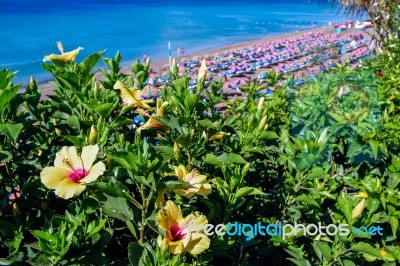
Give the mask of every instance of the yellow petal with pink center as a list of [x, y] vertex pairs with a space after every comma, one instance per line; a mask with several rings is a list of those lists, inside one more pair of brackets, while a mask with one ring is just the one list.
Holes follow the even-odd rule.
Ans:
[[74, 183], [70, 180], [69, 179], [65, 179], [60, 183], [59, 184], [56, 189], [55, 192], [56, 195], [64, 199], [68, 199], [73, 197], [74, 195], [78, 195], [82, 193], [85, 189], [85, 186], [79, 183]]
[[99, 151], [99, 149], [98, 145], [90, 145], [92, 146], [87, 146], [83, 147], [81, 157], [83, 164], [83, 168], [87, 170], [88, 170], [92, 167], [93, 163], [95, 160]]
[[99, 162], [90, 168], [90, 169], [87, 176], [80, 180], [81, 183], [90, 183], [98, 179], [98, 177], [102, 175], [106, 169], [106, 167], [104, 163], [103, 162]]
[[161, 227], [166, 230], [169, 230], [171, 226], [179, 225], [179, 221], [183, 219], [182, 214], [180, 209], [176, 204], [171, 201], [167, 201], [166, 205], [163, 210], [158, 213], [157, 216], [157, 221], [160, 226]]
[[72, 146], [73, 147], [63, 147], [61, 151], [57, 153], [56, 154], [56, 158], [54, 164], [55, 167], [60, 167], [72, 169], [83, 169], [83, 166], [81, 158], [78, 155], [76, 147]]
[[46, 167], [40, 172], [41, 181], [47, 188], [52, 189], [56, 189], [60, 183], [64, 180], [69, 178], [68, 175], [70, 174], [71, 170], [66, 168], [58, 167]]

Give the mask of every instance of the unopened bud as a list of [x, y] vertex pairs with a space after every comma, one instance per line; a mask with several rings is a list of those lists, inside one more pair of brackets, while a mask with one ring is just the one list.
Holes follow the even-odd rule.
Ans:
[[160, 192], [156, 199], [155, 203], [155, 207], [156, 209], [162, 207], [165, 201], [164, 192]]
[[206, 61], [204, 58], [201, 64], [201, 67], [199, 68], [198, 75], [198, 85], [199, 83], [202, 87], [203, 86], [206, 78], [207, 70]]
[[96, 143], [97, 139], [97, 131], [94, 125], [92, 125], [90, 130], [89, 139], [89, 144], [92, 145]]
[[12, 212], [13, 216], [19, 215], [20, 214], [20, 210], [18, 205], [16, 204], [18, 203], [13, 203]]
[[58, 128], [55, 128], [55, 132], [57, 136], [61, 136], [62, 135], [62, 131]]
[[211, 136], [209, 140], [217, 140], [223, 138], [223, 136], [227, 133], [223, 132], [217, 132], [217, 133], [212, 136]]
[[179, 71], [175, 58], [173, 58], [171, 68], [172, 73], [175, 75], [177, 75]]
[[260, 131], [265, 129], [264, 128], [266, 124], [267, 120], [267, 115], [263, 117], [258, 126], [258, 130]]
[[366, 198], [368, 198], [368, 194], [365, 192], [359, 192], [358, 194], [353, 197], [368, 199]]
[[95, 98], [96, 97], [97, 97], [99, 92], [99, 88], [97, 82], [94, 82], [93, 90]]
[[119, 136], [119, 143], [122, 144], [125, 142], [125, 136], [122, 132]]
[[178, 161], [181, 154], [179, 146], [177, 142], [174, 142], [174, 147], [173, 149], [176, 161], [177, 159]]
[[36, 86], [36, 82], [33, 77], [34, 76], [30, 76], [30, 79], [29, 86], [32, 88]]
[[262, 111], [265, 98], [263, 97], [261, 97], [258, 103], [257, 110], [257, 112], [261, 112]]

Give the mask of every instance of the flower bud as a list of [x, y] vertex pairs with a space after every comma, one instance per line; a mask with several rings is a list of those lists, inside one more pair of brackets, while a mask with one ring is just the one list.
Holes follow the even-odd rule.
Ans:
[[206, 78], [207, 70], [206, 61], [207, 60], [203, 59], [201, 66], [199, 69], [198, 74], [198, 84], [202, 86], [203, 86]]
[[62, 135], [62, 131], [58, 128], [55, 128], [55, 132], [57, 136], [61, 136]]
[[223, 138], [223, 136], [227, 133], [223, 132], [217, 132], [217, 133], [212, 136], [211, 136], [209, 140], [217, 140]]
[[97, 98], [99, 92], [99, 88], [97, 83], [95, 80], [93, 88], [94, 96]]
[[34, 76], [30, 76], [30, 79], [29, 86], [32, 88], [36, 86], [36, 82], [33, 77]]
[[15, 216], [20, 214], [20, 210], [18, 205], [15, 203], [13, 203], [12, 212], [13, 216]]
[[177, 75], [179, 71], [175, 58], [173, 58], [172, 61], [171, 70], [174, 75]]
[[122, 144], [125, 142], [125, 136], [122, 132], [119, 136], [119, 143]]
[[257, 112], [261, 112], [262, 110], [265, 98], [263, 97], [261, 97], [258, 103], [257, 110]]
[[164, 192], [161, 192], [157, 197], [155, 203], [155, 207], [156, 209], [159, 208], [163, 206], [165, 201]]
[[177, 142], [174, 142], [174, 147], [173, 149], [176, 161], [177, 159], [178, 161], [181, 154], [179, 146]]
[[97, 139], [97, 131], [94, 125], [92, 125], [90, 130], [89, 139], [89, 144], [92, 145], [96, 143]]
[[267, 119], [267, 115], [263, 117], [258, 126], [258, 130], [260, 131], [263, 130], [266, 125]]
[[368, 194], [365, 192], [359, 192], [359, 193], [354, 196], [354, 197], [367, 199], [368, 198]]
[[353, 219], [358, 218], [362, 213], [365, 207], [366, 203], [366, 199], [364, 197], [359, 204], [355, 207], [351, 214]]

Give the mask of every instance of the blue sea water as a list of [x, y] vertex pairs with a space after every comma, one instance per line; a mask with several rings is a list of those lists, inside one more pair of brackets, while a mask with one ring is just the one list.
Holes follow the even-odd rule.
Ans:
[[200, 1], [188, 0], [170, 1], [162, 0], [60, 0], [56, 1], [38, 0], [0, 0], [0, 68], [9, 68], [13, 71], [19, 71], [15, 81], [27, 83], [30, 75], [42, 81], [51, 77], [41, 67], [43, 56], [52, 53], [59, 53], [56, 46], [56, 41], [62, 41], [66, 52], [80, 46], [85, 47], [77, 59], [81, 60], [92, 52], [107, 49], [106, 57], [113, 57], [119, 49], [126, 64], [140, 57], [145, 53], [154, 60], [168, 57], [168, 41], [171, 41], [173, 56], [177, 56], [177, 48], [184, 47], [185, 54], [259, 38], [265, 35], [299, 31], [316, 26], [326, 26], [330, 22], [339, 22], [350, 19], [339, 14], [333, 5], [311, 0], [306, 1], [294, 0], [285, 1], [251, 0], [204, 0]]

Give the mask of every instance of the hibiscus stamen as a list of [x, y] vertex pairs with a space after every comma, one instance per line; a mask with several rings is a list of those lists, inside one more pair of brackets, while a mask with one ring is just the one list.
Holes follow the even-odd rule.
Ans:
[[79, 183], [80, 180], [87, 176], [88, 172], [86, 169], [77, 169], [75, 170], [69, 174], [69, 176], [70, 180], [74, 183]]
[[172, 236], [168, 239], [171, 241], [178, 241], [182, 239], [185, 235], [183, 232], [183, 229], [185, 228], [181, 228], [178, 226], [174, 225], [169, 228], [171, 235]]

